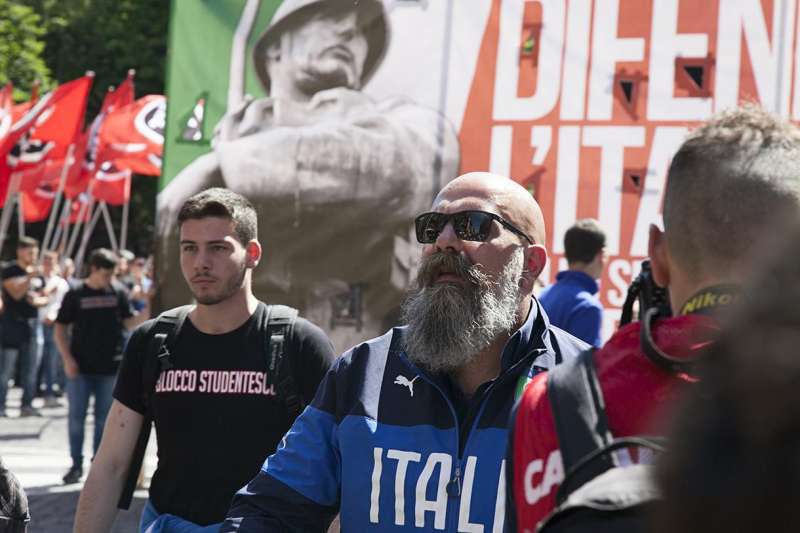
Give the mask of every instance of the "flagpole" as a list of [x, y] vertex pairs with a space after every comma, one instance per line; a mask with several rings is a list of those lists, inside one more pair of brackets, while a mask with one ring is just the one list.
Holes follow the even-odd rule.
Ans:
[[101, 209], [99, 205], [95, 210], [91, 220], [87, 225], [84, 232], [82, 241], [75, 260], [76, 272], [80, 272], [80, 271], [85, 253], [87, 247], [91, 236], [101, 214]]
[[132, 184], [132, 175], [131, 171], [128, 171], [125, 179], [127, 180], [126, 187], [127, 193], [127, 199], [122, 206], [122, 217], [120, 235], [119, 241], [121, 250], [126, 249], [128, 228], [129, 224], [129, 211], [132, 194], [131, 190]]
[[100, 203], [100, 208], [102, 211], [106, 227], [107, 232], [112, 249], [116, 254], [119, 250], [118, 243], [116, 237], [108, 208], [106, 200]]
[[124, 203], [122, 207], [122, 217], [120, 239], [120, 249], [126, 249], [128, 228], [129, 210], [130, 199]]
[[80, 234], [80, 230], [86, 216], [88, 209], [90, 213], [94, 205], [94, 198], [89, 192], [89, 199], [81, 206], [75, 228], [74, 228], [69, 242], [67, 247], [66, 254], [68, 256], [72, 256], [73, 251], [77, 242], [78, 235]]
[[[61, 211], [52, 240], [50, 244], [50, 250], [56, 250], [60, 241], [66, 239], [67, 231], [66, 223], [71, 207], [71, 203], [66, 197], [61, 210]], [[61, 239], [63, 235], [64, 239]]]
[[21, 179], [21, 174], [17, 172], [13, 172], [11, 177], [8, 189], [6, 195], [6, 200], [0, 216], [0, 252], [1, 252], [6, 238], [14, 208], [15, 200], [15, 196], [18, 190]]
[[18, 228], [18, 235], [19, 239], [25, 236], [25, 225], [23, 209], [23, 200], [22, 196], [18, 192], [17, 197], [17, 206]]
[[68, 148], [65, 164], [63, 165], [58, 186], [49, 217], [42, 245], [42, 250], [47, 251], [50, 246], [50, 239], [52, 235], [54, 223], [60, 211], [60, 203], [63, 191], [65, 187], [67, 176], [71, 167], [74, 162], [74, 155], [75, 143], [71, 143]]

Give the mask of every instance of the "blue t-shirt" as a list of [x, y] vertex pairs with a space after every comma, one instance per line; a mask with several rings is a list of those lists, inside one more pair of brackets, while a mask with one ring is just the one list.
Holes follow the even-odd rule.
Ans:
[[549, 318], [551, 323], [561, 328], [596, 347], [601, 346], [601, 332], [603, 308], [596, 294], [599, 289], [597, 282], [588, 275], [582, 272], [569, 270], [558, 273], [555, 283], [545, 288], [540, 295], [539, 299]]

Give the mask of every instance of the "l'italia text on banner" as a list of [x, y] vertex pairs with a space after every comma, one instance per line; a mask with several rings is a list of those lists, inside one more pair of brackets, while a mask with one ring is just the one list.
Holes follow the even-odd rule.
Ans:
[[[412, 217], [428, 207], [436, 190], [461, 172], [489, 170], [512, 177], [533, 193], [545, 213], [550, 261], [542, 280], [549, 283], [563, 267], [563, 233], [577, 218], [596, 217], [608, 232], [609, 262], [602, 277], [600, 298], [610, 312], [604, 326], [611, 330], [629, 284], [647, 250], [648, 225], [660, 224], [665, 175], [670, 159], [690, 128], [719, 110], [749, 99], [792, 119], [800, 118], [800, 60], [796, 0], [452, 0], [387, 2], [382, 8], [363, 0], [357, 19], [367, 47], [363, 50], [326, 41], [325, 17], [297, 6], [315, 5], [317, 11], [328, 2], [230, 0], [211, 4], [197, 1], [173, 2], [165, 157], [159, 200], [159, 286], [170, 288], [160, 295], [165, 307], [186, 299], [171, 250], [177, 249], [174, 219], [176, 207], [200, 185], [222, 185], [249, 195], [262, 215], [259, 233], [270, 253], [254, 276], [254, 289], [261, 298], [291, 304], [326, 328], [340, 349], [380, 333], [398, 320], [397, 308], [415, 272], [419, 249], [410, 232]], [[292, 42], [288, 35], [310, 47], [343, 46], [308, 78], [271, 69], [270, 58]], [[305, 98], [294, 99], [280, 88], [307, 80]]]

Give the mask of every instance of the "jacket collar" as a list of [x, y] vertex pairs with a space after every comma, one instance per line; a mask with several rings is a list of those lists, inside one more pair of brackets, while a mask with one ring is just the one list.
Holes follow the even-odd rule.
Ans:
[[557, 282], [564, 282], [570, 284], [576, 285], [591, 294], [595, 294], [600, 290], [597, 281], [587, 274], [583, 272], [575, 270], [566, 270], [558, 273], [556, 277]]
[[551, 326], [548, 318], [536, 297], [531, 297], [530, 311], [524, 324], [509, 338], [504, 347], [501, 358], [501, 368], [503, 372], [531, 353], [539, 354], [552, 352], [553, 348], [549, 333]]

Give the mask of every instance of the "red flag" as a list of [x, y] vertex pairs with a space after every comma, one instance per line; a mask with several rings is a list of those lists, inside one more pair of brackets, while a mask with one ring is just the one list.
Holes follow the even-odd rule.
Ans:
[[54, 189], [48, 184], [43, 184], [32, 191], [20, 191], [21, 203], [24, 222], [38, 222], [47, 219], [48, 215], [53, 204], [56, 193]]
[[135, 72], [134, 70], [129, 70], [126, 78], [117, 88], [113, 93], [113, 99], [110, 103], [109, 108], [103, 108], [107, 111], [111, 111], [130, 104], [134, 102], [135, 98], [134, 78]]
[[128, 202], [130, 198], [131, 178], [132, 174], [130, 170], [116, 168], [112, 161], [106, 161], [100, 166], [91, 182], [90, 191], [93, 197], [98, 200], [102, 200], [111, 205], [122, 205]]
[[35, 190], [42, 184], [52, 185], [55, 189], [57, 187], [59, 178], [62, 172], [66, 160], [46, 160], [35, 166], [30, 166], [18, 171], [14, 171], [14, 175], [20, 176], [20, 180], [18, 190], [27, 192], [31, 192]]
[[[0, 151], [0, 155], [8, 155], [6, 164], [14, 170], [21, 170], [26, 166], [38, 164], [46, 158], [55, 159], [63, 159], [66, 155], [68, 147], [78, 134], [82, 125], [89, 91], [93, 75], [88, 75], [62, 85], [39, 100], [25, 116], [12, 126], [11, 132]], [[16, 144], [12, 150], [12, 142]]]
[[78, 178], [81, 182], [87, 183], [98, 167], [105, 160], [99, 159], [104, 151], [98, 132], [109, 113], [133, 102], [134, 100], [133, 70], [129, 70], [127, 77], [116, 90], [109, 89], [104, 98], [100, 111], [93, 121], [86, 136], [85, 156], [81, 159], [83, 175]]
[[75, 143], [75, 163], [70, 166], [63, 193], [68, 198], [74, 198], [80, 194], [87, 191], [91, 177], [91, 173], [87, 172], [85, 166], [86, 157], [88, 146], [89, 132], [84, 132], [78, 138]]
[[13, 91], [13, 86], [10, 81], [0, 92], [0, 143], [2, 143], [4, 138], [9, 134], [13, 121], [13, 99], [12, 95]]
[[90, 73], [83, 77], [64, 84], [52, 91], [36, 102], [22, 118], [13, 124], [10, 132], [0, 145], [0, 189], [3, 193], [3, 204], [7, 195], [12, 172], [33, 172], [28, 175], [28, 179], [43, 179], [52, 171], [53, 166], [35, 169], [46, 160], [56, 161], [65, 159], [70, 145], [74, 140], [82, 125], [89, 91], [94, 74]]
[[166, 98], [162, 95], [148, 95], [108, 114], [100, 129], [100, 139], [103, 146], [103, 151], [98, 158], [104, 161], [113, 160], [117, 168], [130, 170], [135, 173], [156, 176], [160, 175], [163, 149], [166, 108]]
[[40, 83], [37, 79], [31, 87], [31, 95], [29, 101], [19, 104], [13, 105], [12, 110], [12, 124], [16, 123], [39, 101], [39, 89]]

